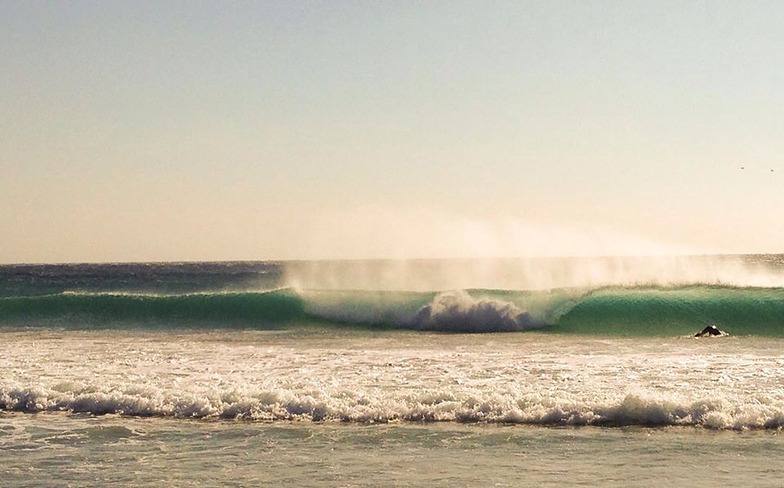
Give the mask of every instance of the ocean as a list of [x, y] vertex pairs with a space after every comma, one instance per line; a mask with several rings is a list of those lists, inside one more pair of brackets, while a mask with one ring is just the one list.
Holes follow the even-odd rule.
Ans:
[[[684, 486], [781, 486], [784, 464], [784, 255], [723, 256], [182, 263], [0, 265], [0, 474], [7, 486], [563, 486], [655, 486], [668, 482]], [[724, 332], [721, 336], [694, 337], [710, 323]]]

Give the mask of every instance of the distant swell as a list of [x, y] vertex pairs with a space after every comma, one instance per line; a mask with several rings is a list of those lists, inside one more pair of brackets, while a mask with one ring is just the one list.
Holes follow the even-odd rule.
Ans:
[[305, 322], [334, 325], [351, 324], [358, 326], [456, 332], [507, 332], [542, 328], [554, 332], [637, 335], [683, 335], [700, 329], [707, 323], [713, 323], [735, 335], [746, 334], [784, 336], [784, 290], [780, 288], [753, 288], [696, 285], [683, 287], [660, 287], [644, 286], [612, 287], [595, 290], [566, 289], [549, 291], [463, 290], [444, 292], [416, 292], [277, 289], [270, 291], [173, 294], [85, 293], [66, 292], [47, 295], [0, 298], [0, 322], [3, 326], [107, 327], [146, 327], [166, 329], [171, 327], [240, 328], [284, 327]]

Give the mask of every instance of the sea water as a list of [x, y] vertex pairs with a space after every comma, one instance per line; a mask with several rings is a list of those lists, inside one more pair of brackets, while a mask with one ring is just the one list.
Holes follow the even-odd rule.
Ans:
[[[517, 486], [524, 485], [649, 486], [666, 482], [692, 486], [779, 486], [784, 469], [784, 297], [781, 256], [703, 258], [380, 262], [216, 263], [3, 266], [0, 274], [0, 475], [12, 486], [153, 485], [208, 486], [245, 485], [342, 486]], [[711, 322], [730, 335], [701, 338], [692, 335]]]

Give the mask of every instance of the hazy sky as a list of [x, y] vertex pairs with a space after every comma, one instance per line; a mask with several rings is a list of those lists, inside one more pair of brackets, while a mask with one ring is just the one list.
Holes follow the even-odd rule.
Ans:
[[784, 252], [784, 1], [443, 1], [105, 2], [1, 0], [0, 29], [0, 262], [276, 259], [280, 258], [620, 254], [675, 252]]

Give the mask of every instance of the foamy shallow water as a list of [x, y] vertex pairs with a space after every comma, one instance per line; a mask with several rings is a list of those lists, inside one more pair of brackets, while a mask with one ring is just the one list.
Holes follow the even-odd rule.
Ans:
[[693, 486], [778, 486], [784, 471], [784, 444], [780, 438], [784, 407], [784, 339], [741, 337], [698, 339], [688, 337], [616, 338], [533, 333], [491, 334], [446, 334], [399, 331], [331, 330], [304, 327], [278, 331], [92, 331], [22, 330], [2, 332], [0, 346], [0, 472], [12, 486], [154, 485], [213, 486], [261, 484], [303, 486], [507, 486], [526, 485], [653, 486], [665, 481]]
[[346, 421], [351, 422], [434, 421], [516, 423], [554, 425], [695, 425], [718, 429], [780, 428], [784, 423], [784, 340], [777, 338], [733, 337], [711, 338], [604, 338], [533, 333], [473, 335], [401, 332], [333, 331], [306, 328], [283, 331], [226, 331], [165, 333], [141, 331], [5, 331], [0, 349], [5, 373], [0, 381], [0, 407], [6, 411], [109, 413], [141, 416], [262, 420]]

